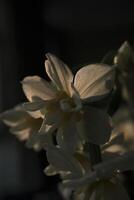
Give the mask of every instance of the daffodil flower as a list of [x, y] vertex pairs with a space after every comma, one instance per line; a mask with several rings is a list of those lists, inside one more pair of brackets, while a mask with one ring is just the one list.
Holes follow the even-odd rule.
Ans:
[[127, 72], [133, 73], [134, 56], [134, 53], [130, 45], [126, 40], [121, 46], [118, 51], [117, 55], [114, 58], [114, 63], [116, 66], [117, 64], [119, 68], [123, 71], [127, 73], [129, 73]]
[[24, 104], [24, 108], [28, 111], [34, 112], [39, 110], [42, 115], [43, 121], [39, 134], [43, 133], [48, 134], [53, 132], [58, 129], [63, 140], [69, 141], [68, 145], [75, 141], [73, 138], [76, 132], [81, 131], [85, 126], [87, 130], [88, 129], [84, 137], [94, 143], [98, 144], [105, 143], [109, 139], [111, 131], [111, 127], [109, 124], [109, 116], [103, 111], [96, 108], [90, 106], [84, 107], [83, 104], [98, 101], [103, 98], [110, 93], [113, 87], [114, 81], [114, 69], [108, 65], [102, 64], [92, 64], [84, 67], [79, 70], [74, 77], [68, 66], [55, 56], [51, 54], [46, 54], [47, 59], [45, 62], [45, 68], [49, 78], [50, 78], [51, 82], [49, 82], [37, 76], [31, 76], [27, 77], [22, 81], [22, 85], [24, 92], [26, 96], [30, 102]]
[[60, 146], [48, 145], [46, 148], [46, 153], [49, 164], [49, 166], [45, 168], [45, 173], [50, 176], [56, 174], [60, 174], [62, 179], [63, 188], [69, 188], [74, 192], [76, 199], [87, 200], [87, 199], [100, 200], [102, 199], [107, 200], [108, 198], [112, 200], [116, 196], [120, 199], [125, 200], [129, 200], [127, 193], [122, 185], [119, 181], [116, 175], [124, 171], [133, 170], [134, 168], [134, 164], [132, 164], [134, 157], [134, 152], [125, 153], [125, 154], [115, 157], [110, 160], [104, 161], [103, 162], [93, 166], [93, 171], [90, 167], [90, 162], [88, 158], [84, 154], [77, 152], [73, 156], [65, 151]]
[[116, 179], [111, 179], [113, 180], [107, 180], [99, 181], [95, 183], [77, 191], [74, 194], [74, 199], [77, 200], [111, 200], [118, 199], [125, 200], [129, 200], [129, 197], [125, 189], [121, 183]]
[[[3, 122], [8, 126], [10, 127], [10, 132], [14, 134], [18, 139], [22, 141], [26, 141], [26, 146], [30, 148], [32, 148], [32, 147], [36, 150], [40, 150], [45, 145], [44, 141], [37, 137], [37, 133], [39, 130], [43, 120], [40, 118], [40, 114], [36, 112], [37, 113], [26, 112], [21, 104], [17, 106], [12, 109], [6, 111], [2, 113], [1, 113], [0, 117]], [[31, 145], [31, 141], [32, 139], [32, 143]], [[46, 138], [45, 139], [46, 141]]]
[[132, 151], [130, 152], [125, 153], [122, 155], [116, 156], [115, 158], [105, 161], [102, 162], [96, 165], [94, 165], [93, 170], [93, 171], [86, 172], [83, 176], [77, 179], [73, 180], [67, 180], [63, 181], [63, 182], [66, 187], [70, 187], [75, 188], [81, 187], [87, 184], [91, 184], [97, 181], [103, 180], [105, 179], [109, 179], [115, 176], [119, 173], [130, 170], [134, 170], [134, 166], [133, 162], [134, 156], [134, 152]]

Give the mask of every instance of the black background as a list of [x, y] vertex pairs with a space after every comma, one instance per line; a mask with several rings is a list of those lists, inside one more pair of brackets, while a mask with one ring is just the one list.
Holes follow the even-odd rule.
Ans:
[[[24, 1], [10, 0], [0, 0], [0, 106], [1, 112], [12, 107], [17, 104], [25, 100], [21, 87], [20, 81], [26, 76], [37, 74], [43, 77], [47, 78], [44, 68], [45, 53], [48, 52], [54, 53], [66, 62], [74, 72], [82, 65], [86, 63], [92, 63], [99, 62], [108, 51], [117, 49], [125, 40], [129, 41], [132, 46], [134, 43], [134, 1], [118, 1], [104, 0], [100, 1], [94, 0], [77, 1], [61, 0], [30, 0]], [[0, 199], [14, 199], [21, 200], [25, 199], [34, 200], [50, 199], [55, 200], [60, 198], [57, 192], [56, 185], [58, 178], [47, 178], [43, 173], [44, 167], [47, 163], [44, 152], [36, 153], [31, 150], [26, 149], [23, 144], [19, 142], [16, 138], [9, 133], [7, 128], [1, 124], [0, 131]]]

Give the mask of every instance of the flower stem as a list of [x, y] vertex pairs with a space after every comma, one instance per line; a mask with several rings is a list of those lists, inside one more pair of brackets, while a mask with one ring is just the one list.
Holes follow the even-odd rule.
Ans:
[[93, 170], [93, 166], [96, 164], [101, 162], [102, 160], [100, 146], [92, 143], [88, 142], [87, 146], [88, 146], [89, 155], [91, 164], [92, 171]]

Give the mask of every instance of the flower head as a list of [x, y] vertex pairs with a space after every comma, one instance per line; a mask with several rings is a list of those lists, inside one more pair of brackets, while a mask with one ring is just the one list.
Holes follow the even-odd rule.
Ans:
[[76, 152], [73, 156], [65, 151], [59, 146], [48, 145], [46, 148], [46, 152], [49, 165], [45, 170], [46, 175], [51, 175], [60, 174], [63, 181], [63, 188], [67, 188], [74, 191], [76, 199], [84, 200], [92, 197], [94, 200], [103, 199], [108, 199], [108, 197], [112, 199], [117, 196], [120, 199], [129, 200], [128, 196], [123, 186], [118, 179], [118, 176], [121, 172], [134, 169], [134, 165], [132, 164], [134, 157], [134, 152], [125, 153], [122, 155], [118, 155], [110, 160], [106, 160], [101, 163], [97, 164], [93, 166], [93, 170], [91, 170], [90, 161], [88, 157], [84, 152], [80, 151], [81, 152]]
[[[81, 119], [86, 118], [85, 113], [89, 118], [89, 123], [87, 122], [90, 133], [91, 139], [93, 143], [103, 143], [108, 140], [111, 130], [109, 123], [109, 119], [108, 115], [104, 112], [95, 108], [91, 107], [85, 109], [83, 105], [84, 103], [95, 102], [105, 97], [111, 90], [113, 86], [114, 78], [114, 73], [113, 69], [109, 66], [102, 64], [95, 64], [86, 66], [82, 68], [78, 71], [74, 77], [71, 71], [68, 66], [55, 56], [51, 54], [46, 54], [47, 59], [45, 62], [45, 69], [51, 81], [52, 82], [48, 82], [41, 78], [37, 76], [32, 76], [24, 78], [22, 82], [23, 89], [26, 96], [30, 102], [24, 104], [24, 108], [28, 111], [34, 112], [36, 111], [40, 111], [43, 122], [39, 132], [47, 134], [47, 133], [51, 133], [58, 129], [63, 138], [64, 136], [64, 132], [67, 133], [65, 137], [70, 137], [66, 140], [71, 141], [72, 139], [73, 132], [78, 132], [79, 127]], [[101, 130], [102, 129], [100, 136], [96, 137], [97, 132]], [[94, 124], [98, 122], [98, 126]], [[96, 122], [94, 120], [97, 116]], [[72, 127], [72, 122], [73, 124], [73, 130]], [[86, 111], [84, 113], [84, 108]], [[102, 124], [104, 124], [104, 128]], [[105, 121], [105, 123], [102, 122]]]
[[[6, 111], [1, 114], [0, 116], [3, 122], [10, 127], [10, 132], [14, 134], [18, 139], [22, 141], [26, 141], [26, 146], [30, 148], [32, 147], [36, 150], [39, 150], [42, 146], [46, 145], [43, 143], [46, 141], [41, 141], [37, 136], [37, 133], [39, 130], [43, 120], [39, 116], [40, 114], [36, 112], [37, 113], [26, 112], [24, 109], [22, 104], [21, 104], [11, 109]], [[31, 141], [32, 139], [32, 143], [31, 145]], [[46, 140], [46, 138], [44, 139]]]

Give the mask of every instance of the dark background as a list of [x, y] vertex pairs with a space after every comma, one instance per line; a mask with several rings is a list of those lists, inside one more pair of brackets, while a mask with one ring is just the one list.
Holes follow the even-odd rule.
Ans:
[[[75, 0], [71, 1], [67, 0], [29, 0], [25, 1], [13, 0], [0, 0], [0, 110], [1, 112], [10, 108], [24, 100], [24, 96], [22, 91], [20, 82], [25, 76], [37, 74], [46, 78], [44, 67], [45, 53], [48, 52], [54, 53], [61, 58], [75, 71], [81, 65], [88, 63], [99, 62], [108, 51], [116, 49], [127, 39], [133, 46], [134, 40], [134, 1], [127, 1], [89, 0], [81, 1]], [[44, 166], [47, 164], [44, 152], [36, 153], [34, 151], [26, 149], [23, 144], [19, 142], [16, 138], [9, 133], [7, 128], [1, 124], [0, 129], [0, 200], [10, 199], [19, 200], [27, 199], [32, 200], [40, 200], [44, 199], [61, 200], [56, 188], [58, 178], [47, 178], [43, 173]]]

